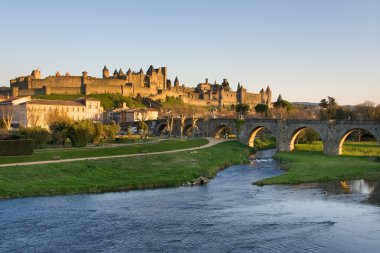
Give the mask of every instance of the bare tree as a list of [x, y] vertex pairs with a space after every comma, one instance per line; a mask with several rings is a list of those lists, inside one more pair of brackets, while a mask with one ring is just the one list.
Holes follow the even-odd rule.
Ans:
[[170, 139], [173, 129], [175, 114], [174, 110], [170, 107], [172, 106], [163, 105], [161, 108], [160, 113], [161, 114], [164, 119], [165, 117], [167, 128], [168, 136]]
[[27, 115], [27, 126], [35, 127], [39, 126], [39, 124], [41, 120], [42, 110], [34, 111], [30, 109], [29, 110], [29, 115]]
[[192, 127], [193, 131], [192, 132], [193, 137], [195, 132], [195, 131], [198, 127], [197, 128], [197, 123], [200, 117], [201, 118], [204, 114], [205, 116], [206, 109], [198, 106], [189, 106], [189, 114], [191, 115]]
[[0, 112], [2, 116], [2, 120], [5, 126], [6, 130], [11, 130], [11, 126], [13, 118], [13, 108], [11, 107], [7, 108], [5, 108], [0, 111]]
[[66, 111], [61, 111], [57, 109], [56, 109], [52, 111], [51, 111], [47, 114], [46, 121], [46, 122], [49, 126], [54, 122], [72, 122], [72, 120], [68, 115]]

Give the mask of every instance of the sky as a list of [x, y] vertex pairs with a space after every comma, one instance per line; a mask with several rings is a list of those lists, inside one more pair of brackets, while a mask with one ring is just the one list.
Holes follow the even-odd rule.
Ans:
[[317, 102], [328, 96], [335, 97], [339, 104], [357, 104], [368, 100], [380, 105], [380, 0], [228, 0], [198, 0], [126, 1], [69, 0], [61, 1], [35, 0], [13, 1], [0, 0], [0, 86], [9, 86], [9, 80], [17, 76], [29, 75], [33, 69], [39, 68], [43, 77], [54, 75], [58, 70], [62, 74], [80, 75], [85, 70], [92, 76], [101, 77], [102, 66], [107, 65], [111, 72], [116, 68], [146, 71], [151, 66], [167, 66], [170, 79], [174, 80], [176, 75], [185, 86], [195, 86], [206, 78], [219, 83], [226, 77], [234, 91], [239, 82], [251, 92], [257, 93], [270, 84], [274, 101], [280, 93], [284, 99], [294, 102]]

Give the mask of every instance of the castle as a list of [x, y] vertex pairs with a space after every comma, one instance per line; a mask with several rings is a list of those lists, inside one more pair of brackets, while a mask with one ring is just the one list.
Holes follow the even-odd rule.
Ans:
[[175, 79], [173, 84], [168, 78], [166, 66], [156, 69], [151, 65], [145, 74], [141, 68], [139, 72], [134, 72], [129, 69], [125, 74], [121, 68], [118, 72], [115, 68], [112, 76], [105, 65], [102, 72], [102, 78], [92, 77], [85, 71], [82, 72], [82, 76], [72, 76], [68, 73], [62, 75], [58, 72], [53, 76], [49, 76], [45, 78], [41, 78], [41, 73], [39, 69], [32, 71], [31, 75], [18, 77], [14, 79], [10, 80], [10, 92], [12, 96], [25, 96], [57, 94], [81, 94], [85, 95], [107, 93], [115, 93], [133, 97], [148, 97], [153, 100], [164, 100], [166, 96], [179, 97], [186, 103], [198, 105], [224, 107], [241, 103], [249, 104], [252, 107], [259, 103], [263, 103], [271, 106], [272, 98], [272, 93], [268, 85], [267, 90], [261, 89], [260, 93], [249, 93], [239, 82], [237, 91], [232, 91], [226, 78], [221, 84], [214, 83], [214, 84], [209, 83], [207, 78], [204, 83], [200, 83], [194, 88], [181, 85], [177, 77]]

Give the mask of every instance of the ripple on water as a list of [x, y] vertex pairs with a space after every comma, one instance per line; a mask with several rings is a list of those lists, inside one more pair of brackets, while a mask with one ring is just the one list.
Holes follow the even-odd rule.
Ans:
[[[247, 165], [234, 166], [221, 172], [209, 184], [202, 186], [100, 194], [17, 199], [0, 201], [0, 252], [186, 252], [377, 252], [380, 246], [380, 230], [379, 207], [362, 203], [356, 200], [355, 194], [318, 194], [325, 189], [314, 187], [269, 186], [261, 187], [256, 186], [251, 183], [281, 173], [276, 162], [269, 159]], [[338, 196], [345, 196], [344, 200]]]

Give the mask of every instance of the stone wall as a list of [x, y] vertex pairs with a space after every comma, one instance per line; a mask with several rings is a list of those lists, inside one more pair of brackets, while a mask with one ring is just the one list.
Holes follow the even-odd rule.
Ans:
[[266, 103], [271, 106], [269, 86], [265, 92], [264, 91], [258, 94], [248, 93], [239, 83], [237, 91], [230, 91], [230, 87], [227, 79], [223, 79], [223, 84], [209, 84], [207, 78], [205, 83], [198, 84], [197, 88], [187, 87], [180, 84], [177, 78], [174, 82], [174, 86], [167, 85], [169, 80], [167, 78], [167, 69], [163, 67], [155, 69], [151, 65], [146, 74], [141, 70], [137, 73], [130, 70], [125, 74], [120, 68], [119, 72], [115, 70], [113, 75], [109, 77], [109, 71], [105, 66], [102, 73], [104, 78], [97, 78], [88, 76], [85, 70], [81, 76], [71, 76], [67, 73], [65, 76], [61, 76], [58, 71], [55, 76], [50, 76], [40, 80], [41, 74], [39, 70], [34, 70], [31, 75], [19, 77], [10, 81], [11, 87], [14, 94], [23, 95], [76, 94], [85, 94], [116, 93], [134, 97], [139, 96], [148, 97], [154, 100], [157, 99], [163, 100], [168, 96], [178, 97], [182, 98], [184, 102], [203, 106], [210, 105], [224, 107], [239, 103], [247, 103], [252, 107], [259, 103]]

